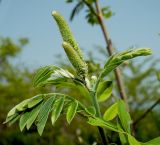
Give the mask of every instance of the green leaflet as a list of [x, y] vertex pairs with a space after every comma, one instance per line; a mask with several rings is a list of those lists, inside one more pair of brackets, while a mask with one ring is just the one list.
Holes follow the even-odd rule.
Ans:
[[17, 121], [20, 117], [20, 115], [17, 115], [17, 116], [13, 118], [13, 119], [8, 122], [9, 123], [9, 127], [10, 126]]
[[134, 137], [129, 134], [128, 135], [128, 140], [130, 145], [141, 145], [141, 143], [137, 141]]
[[54, 124], [56, 120], [57, 120], [60, 115], [61, 112], [63, 108], [65, 98], [64, 97], [60, 97], [62, 98], [57, 99], [53, 106], [52, 111], [51, 118], [52, 124]]
[[3, 122], [3, 124], [8, 123], [10, 122], [18, 116], [19, 116], [19, 113], [16, 113], [6, 118], [5, 122]]
[[30, 99], [27, 99], [23, 101], [10, 110], [8, 114], [7, 113], [7, 118], [13, 115], [18, 111], [23, 111], [27, 108], [27, 104], [29, 100]]
[[140, 48], [136, 49], [133, 49], [121, 52], [122, 53], [118, 53], [111, 56], [105, 64], [104, 69], [104, 70], [101, 76], [102, 76], [102, 78], [109, 74], [112, 71], [121, 64], [125, 61], [136, 57], [141, 56], [151, 55], [152, 53], [151, 49], [149, 48]]
[[115, 103], [108, 108], [105, 112], [103, 116], [103, 119], [107, 121], [109, 121], [115, 118], [118, 114], [118, 103], [117, 102]]
[[83, 75], [81, 76], [86, 76], [86, 75], [88, 71], [87, 64], [86, 65], [85, 61], [82, 60], [77, 53], [72, 47], [69, 43], [65, 42], [62, 43], [64, 44], [62, 44], [65, 51], [67, 55], [69, 60], [70, 60], [71, 64], [73, 65], [77, 72], [80, 76]]
[[[20, 113], [25, 111], [26, 109], [31, 108], [35, 106], [43, 100], [43, 99], [42, 95], [38, 95], [30, 99], [27, 99], [23, 101], [10, 110], [8, 114], [5, 122], [4, 123], [10, 122], [14, 119], [19, 115], [20, 115]], [[23, 116], [22, 118], [26, 116], [24, 114], [24, 116], [22, 115]]]
[[105, 81], [100, 83], [99, 84], [97, 90], [97, 97], [99, 102], [102, 102], [106, 100], [111, 96], [112, 92], [113, 85], [111, 81]]
[[27, 104], [27, 108], [31, 108], [35, 106], [39, 103], [43, 101], [43, 95], [41, 94], [39, 95], [38, 95], [30, 99]]
[[21, 115], [19, 123], [20, 130], [23, 131], [24, 128], [26, 124], [28, 119], [29, 119], [30, 115], [30, 112], [25, 112], [25, 113]]
[[76, 101], [71, 102], [71, 103], [67, 110], [66, 118], [68, 123], [70, 124], [70, 123], [74, 117], [76, 113], [78, 106], [78, 101], [74, 100]]
[[85, 108], [85, 111], [90, 115], [95, 116], [96, 115], [96, 111], [94, 106], [90, 106], [90, 107]]
[[[119, 133], [120, 140], [122, 145], [128, 145], [128, 139], [126, 135], [126, 134]], [[123, 131], [121, 124], [118, 122], [117, 121], [117, 126], [120, 131]]]
[[39, 112], [42, 105], [43, 104], [41, 104], [37, 106], [30, 112], [30, 116], [28, 120], [27, 121], [26, 126], [28, 130], [29, 130], [29, 129], [32, 125], [34, 121], [35, 121], [37, 117]]
[[160, 145], [160, 137], [156, 137], [158, 138], [155, 138], [145, 143], [140, 143], [143, 145]]
[[78, 45], [78, 44], [75, 39], [66, 21], [63, 17], [64, 16], [61, 16], [58, 12], [54, 11], [53, 10], [52, 15], [56, 21], [62, 36], [63, 40], [64, 41], [71, 45], [81, 59], [82, 60], [83, 60], [83, 56], [81, 51]]
[[130, 116], [128, 112], [126, 111], [126, 107], [124, 101], [120, 100], [118, 103], [118, 115], [120, 119], [121, 123], [121, 124], [123, 128], [127, 133], [131, 133], [131, 130], [130, 125], [132, 121]]
[[43, 86], [47, 84], [52, 84], [57, 85], [57, 84], [65, 82], [68, 79], [73, 79], [74, 77], [74, 75], [69, 72], [68, 71], [53, 65], [49, 65], [51, 66], [47, 66], [43, 67], [37, 71], [37, 72], [34, 78], [33, 83], [35, 87]]
[[96, 117], [92, 118], [92, 117], [87, 118], [89, 119], [88, 122], [90, 125], [96, 126], [105, 127], [110, 130], [117, 132], [122, 132], [118, 130], [117, 126], [107, 121], [104, 121], [103, 119]]
[[39, 69], [34, 77], [33, 82], [33, 86], [36, 87], [43, 85], [43, 82], [47, 80], [49, 78], [56, 68], [55, 66], [46, 66], [44, 67], [43, 67]]
[[87, 99], [91, 99], [90, 96], [89, 92], [88, 91], [83, 84], [79, 83], [78, 81], [74, 81], [74, 83], [70, 82], [63, 82], [56, 85], [58, 88], [64, 88], [64, 87], [74, 90], [78, 91], [81, 95], [82, 96], [86, 98]]
[[52, 106], [55, 99], [55, 97], [53, 96], [49, 98], [43, 105], [40, 109], [40, 111], [37, 118], [37, 129], [39, 134], [42, 135], [44, 128], [48, 118], [48, 116], [50, 112]]

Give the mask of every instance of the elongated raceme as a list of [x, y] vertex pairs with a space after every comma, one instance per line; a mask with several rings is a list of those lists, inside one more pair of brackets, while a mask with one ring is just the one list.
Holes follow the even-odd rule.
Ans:
[[63, 16], [59, 15], [61, 14], [55, 11], [54, 12], [53, 10], [52, 15], [56, 21], [62, 36], [63, 40], [64, 41], [70, 44], [77, 53], [82, 60], [84, 60], [83, 57], [82, 53], [78, 45], [78, 44], [75, 39], [72, 32], [71, 31], [66, 21]]
[[79, 76], [86, 76], [88, 70], [87, 65], [80, 57], [70, 44], [66, 42], [65, 43], [64, 41], [62, 45], [68, 57], [68, 58], [76, 70]]

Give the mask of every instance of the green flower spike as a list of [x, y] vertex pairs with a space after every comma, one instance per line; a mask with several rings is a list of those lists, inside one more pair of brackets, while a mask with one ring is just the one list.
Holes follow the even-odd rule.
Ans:
[[78, 54], [81, 59], [84, 60], [81, 50], [78, 45], [78, 44], [75, 39], [72, 32], [71, 31], [69, 26], [63, 16], [61, 16], [61, 14], [55, 11], [54, 12], [53, 10], [52, 15], [57, 23], [58, 26], [62, 36], [63, 40], [64, 41], [70, 44], [73, 48]]
[[87, 65], [82, 59], [81, 61], [81, 59], [77, 53], [69, 43], [65, 42], [64, 41], [62, 45], [68, 57], [68, 58], [76, 70], [79, 76], [81, 76], [85, 77], [87, 73], [88, 70]]

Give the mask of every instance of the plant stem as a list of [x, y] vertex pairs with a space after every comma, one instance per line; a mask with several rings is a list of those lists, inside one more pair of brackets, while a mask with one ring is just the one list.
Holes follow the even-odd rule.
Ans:
[[[101, 117], [101, 115], [100, 108], [98, 103], [97, 98], [95, 91], [94, 89], [94, 91], [90, 91], [90, 96], [91, 94], [93, 104], [96, 110], [96, 115], [97, 117]], [[98, 128], [99, 132], [103, 143], [103, 145], [107, 145], [109, 142], [106, 136], [105, 131], [103, 128], [99, 127]]]
[[[102, 32], [103, 32], [103, 36], [104, 36], [107, 47], [107, 50], [110, 56], [111, 55], [113, 54], [113, 49], [112, 42], [109, 36], [109, 33], [108, 33], [106, 25], [104, 23], [102, 12], [100, 7], [99, 2], [98, 0], [95, 0], [95, 5], [97, 13], [96, 15], [100, 25]], [[114, 74], [115, 72], [115, 75], [117, 83], [118, 89], [119, 89], [120, 97], [124, 100], [128, 110], [129, 110], [127, 97], [125, 91], [123, 83], [121, 76], [121, 73], [119, 69], [117, 68], [116, 67]]]

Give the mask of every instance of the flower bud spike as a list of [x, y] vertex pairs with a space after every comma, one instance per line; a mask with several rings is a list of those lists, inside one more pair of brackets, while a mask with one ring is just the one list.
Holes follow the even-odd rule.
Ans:
[[78, 45], [78, 44], [75, 39], [72, 32], [71, 31], [69, 26], [63, 16], [61, 16], [61, 14], [55, 11], [54, 12], [53, 10], [52, 15], [57, 23], [58, 26], [63, 39], [63, 41], [64, 41], [70, 44], [77, 53], [82, 60], [84, 60], [83, 57], [81, 50]]
[[85, 61], [81, 60], [81, 59], [77, 53], [69, 43], [65, 42], [64, 41], [62, 45], [67, 55], [69, 60], [70, 60], [71, 64], [73, 65], [76, 70], [78, 75], [84, 77], [85, 77], [88, 71], [87, 64], [86, 65]]

